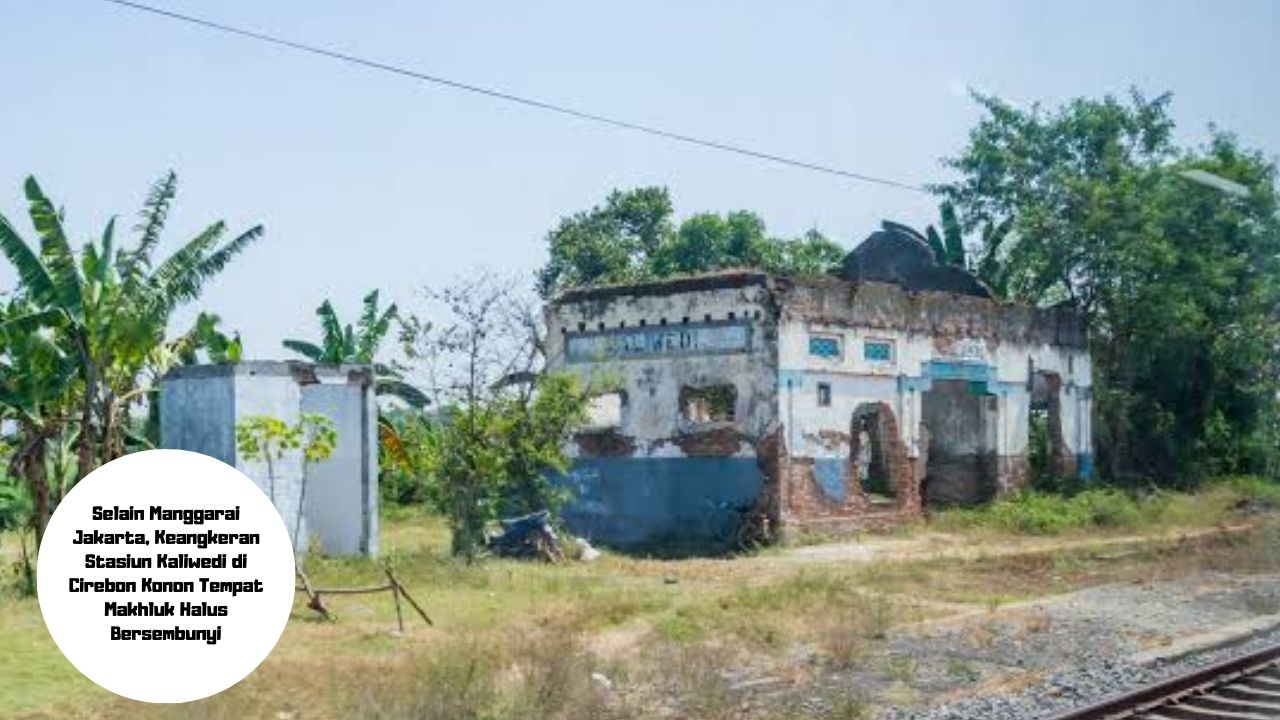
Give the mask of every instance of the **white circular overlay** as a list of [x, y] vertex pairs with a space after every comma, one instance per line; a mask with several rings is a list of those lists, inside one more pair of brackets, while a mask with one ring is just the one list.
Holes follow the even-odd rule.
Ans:
[[64, 655], [83, 674], [106, 689], [133, 700], [158, 703], [190, 702], [219, 692], [241, 681], [267, 657], [283, 632], [294, 598], [294, 555], [284, 521], [265, 494], [243, 473], [209, 456], [180, 450], [152, 450], [124, 456], [96, 469], [77, 484], [60, 503], [46, 530], [38, 558], [38, 599], [49, 632]]

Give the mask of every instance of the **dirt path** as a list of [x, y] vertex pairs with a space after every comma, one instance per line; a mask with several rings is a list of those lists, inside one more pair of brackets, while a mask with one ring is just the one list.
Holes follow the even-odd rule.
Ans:
[[1118, 551], [1150, 544], [1167, 544], [1224, 534], [1245, 533], [1255, 528], [1246, 523], [1221, 527], [1102, 537], [1072, 537], [1058, 538], [1002, 537], [987, 539], [933, 532], [905, 537], [883, 536], [867, 536], [856, 541], [815, 545], [790, 549], [771, 558], [794, 564], [816, 563], [855, 564], [882, 561], [909, 561], [939, 559], [972, 559], [1058, 552], [1069, 550], [1114, 548]]

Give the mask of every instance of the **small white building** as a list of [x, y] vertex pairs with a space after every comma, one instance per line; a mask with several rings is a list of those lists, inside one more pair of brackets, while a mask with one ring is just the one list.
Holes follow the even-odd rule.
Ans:
[[[297, 530], [296, 551], [314, 548], [328, 555], [376, 555], [378, 550], [378, 469], [377, 412], [371, 367], [360, 365], [315, 365], [301, 362], [255, 361], [232, 364], [209, 364], [176, 367], [163, 378], [160, 387], [160, 437], [162, 448], [189, 450], [209, 455], [240, 469], [268, 494], [283, 518], [292, 537]], [[331, 456], [321, 463], [304, 463], [300, 449], [288, 450], [269, 475], [265, 462], [245, 459], [236, 444], [235, 425], [252, 416], [270, 416], [293, 426], [305, 412], [325, 416], [333, 422], [338, 437]], [[304, 506], [300, 523], [297, 515], [300, 502]]]
[[570, 444], [575, 463], [567, 478], [577, 497], [564, 516], [575, 532], [622, 544], [707, 535], [725, 507], [757, 506], [785, 531], [810, 526], [863, 528], [917, 516], [927, 507], [981, 502], [1025, 484], [1033, 455], [1046, 471], [1062, 476], [1092, 473], [1091, 368], [1084, 322], [1071, 308], [1037, 309], [998, 302], [968, 273], [936, 265], [929, 247], [905, 232], [877, 231], [846, 259], [841, 277], [784, 278], [753, 271], [727, 271], [647, 283], [568, 290], [547, 306], [549, 368], [571, 372], [602, 392], [593, 402], [593, 420]]

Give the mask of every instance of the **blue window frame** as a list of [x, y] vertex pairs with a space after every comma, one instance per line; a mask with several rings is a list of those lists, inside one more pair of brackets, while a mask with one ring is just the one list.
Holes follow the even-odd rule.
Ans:
[[809, 355], [827, 359], [838, 359], [840, 356], [840, 342], [839, 338], [827, 336], [811, 336], [809, 339]]
[[864, 359], [869, 361], [882, 362], [893, 361], [893, 343], [886, 341], [866, 341], [864, 344]]

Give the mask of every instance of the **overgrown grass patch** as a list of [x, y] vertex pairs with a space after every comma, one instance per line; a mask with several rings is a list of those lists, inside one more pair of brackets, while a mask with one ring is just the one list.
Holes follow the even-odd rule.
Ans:
[[1073, 531], [1109, 531], [1142, 530], [1163, 527], [1209, 526], [1240, 518], [1242, 512], [1272, 510], [1280, 507], [1280, 485], [1257, 478], [1245, 476], [1219, 479], [1196, 493], [1172, 493], [1164, 491], [1128, 491], [1110, 488], [1087, 489], [1070, 496], [1026, 490], [979, 508], [953, 509], [940, 513], [930, 521], [934, 527], [951, 530], [982, 529], [1014, 534], [1037, 535], [1055, 535]]

